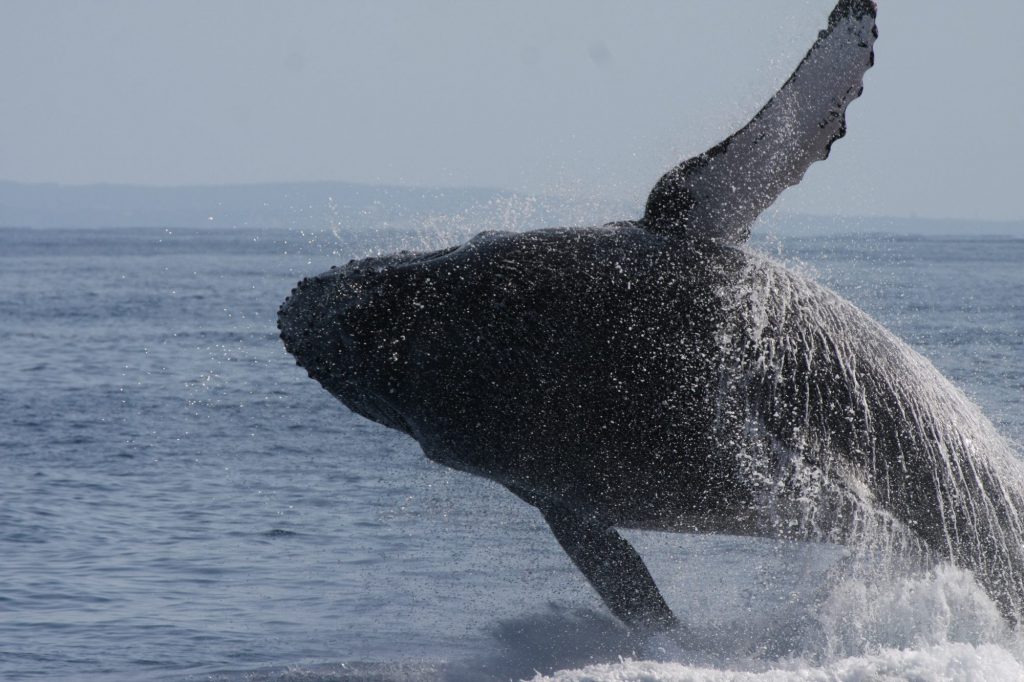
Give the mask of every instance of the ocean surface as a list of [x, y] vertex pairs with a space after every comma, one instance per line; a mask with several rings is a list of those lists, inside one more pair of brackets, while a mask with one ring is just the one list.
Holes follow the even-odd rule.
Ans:
[[[411, 440], [351, 414], [294, 366], [276, 337], [275, 310], [296, 280], [336, 263], [398, 245], [431, 249], [464, 235], [367, 234], [356, 239], [325, 231], [119, 230], [0, 230], [0, 680], [369, 680], [390, 681], [549, 679], [563, 681], [1024, 680], [1024, 638], [1007, 628], [971, 576], [948, 567], [877, 583], [836, 577], [843, 548], [726, 537], [630, 533], [673, 607], [690, 628], [687, 637], [635, 639], [612, 619], [546, 530], [540, 515], [497, 486], [429, 463]], [[1006, 436], [1024, 437], [1024, 239], [977, 236], [909, 237], [863, 234], [847, 236], [762, 237], [754, 244], [834, 288], [872, 314], [928, 357], [975, 400]]]

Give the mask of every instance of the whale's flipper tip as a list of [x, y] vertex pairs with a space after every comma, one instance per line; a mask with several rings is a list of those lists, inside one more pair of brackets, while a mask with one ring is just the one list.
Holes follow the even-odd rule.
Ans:
[[846, 134], [846, 109], [851, 102], [862, 94], [864, 74], [874, 63], [874, 43], [878, 35], [876, 24], [877, 6], [870, 0], [839, 0], [829, 17], [828, 25], [787, 82], [748, 124], [726, 140], [666, 173], [656, 184], [648, 198], [642, 225], [650, 231], [689, 238], [707, 238], [736, 243], [744, 242], [754, 221], [785, 189], [799, 183], [812, 163], [828, 158], [832, 144]]
[[873, 19], [877, 18], [877, 4], [872, 0], [841, 0], [833, 10], [829, 18], [829, 28], [833, 28], [846, 18], [851, 17], [858, 20], [868, 17]]

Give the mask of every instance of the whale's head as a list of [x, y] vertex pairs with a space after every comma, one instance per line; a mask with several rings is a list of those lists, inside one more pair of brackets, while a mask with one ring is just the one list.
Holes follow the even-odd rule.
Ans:
[[390, 427], [410, 433], [410, 425], [401, 405], [401, 397], [407, 392], [404, 382], [407, 375], [409, 340], [420, 336], [421, 322], [436, 307], [430, 281], [431, 264], [456, 250], [451, 248], [439, 251], [415, 254], [404, 252], [388, 256], [356, 260], [300, 281], [278, 310], [278, 328], [286, 349], [311, 378], [357, 413]]
[[526, 233], [484, 233], [457, 247], [421, 254], [403, 253], [354, 261], [301, 281], [280, 308], [278, 322], [285, 348], [308, 374], [349, 408], [367, 418], [406, 433], [437, 450], [474, 428], [474, 443], [501, 431], [497, 424], [527, 410], [540, 415], [571, 411], [588, 399], [589, 387], [607, 379], [608, 367], [649, 365], [688, 334], [682, 329], [702, 306], [690, 280], [700, 280], [702, 290], [713, 291], [712, 277], [700, 275], [709, 260], [677, 240], [648, 233], [628, 224], [602, 228], [537, 231]]

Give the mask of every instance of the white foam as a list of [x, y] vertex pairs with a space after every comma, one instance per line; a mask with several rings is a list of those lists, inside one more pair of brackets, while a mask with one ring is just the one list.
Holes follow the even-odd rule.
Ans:
[[[769, 640], [760, 643], [761, 656], [754, 653], [728, 629], [705, 633], [697, 623], [682, 643], [668, 636], [651, 637], [630, 658], [535, 676], [533, 682], [878, 682], [911, 680], [915, 682], [952, 681], [1018, 682], [1024, 679], [1024, 636], [1006, 626], [998, 610], [969, 572], [943, 565], [928, 573], [876, 580], [862, 575], [837, 580], [823, 600], [811, 606], [803, 621], [807, 627], [802, 640], [784, 657], [763, 654], [773, 648]], [[794, 624], [779, 621], [776, 628], [762, 622], [761, 628], [770, 641], [773, 630], [783, 631]]]
[[907, 649], [942, 645], [950, 641], [980, 646], [991, 643], [1011, 643], [1016, 636], [1009, 631], [996, 606], [969, 572], [945, 564], [927, 574], [900, 577], [874, 582], [858, 577], [844, 579], [834, 586], [825, 600], [817, 609], [815, 617], [823, 640], [820, 650], [832, 657], [860, 654], [867, 648]]
[[846, 658], [819, 666], [812, 666], [801, 660], [792, 660], [764, 670], [725, 669], [697, 667], [682, 663], [625, 660], [619, 663], [596, 665], [577, 670], [560, 671], [549, 676], [536, 676], [532, 682], [876, 682], [912, 680], [916, 682], [1004, 682], [1024, 680], [1024, 667], [1008, 650], [996, 645], [974, 645], [958, 643], [913, 650], [886, 649], [870, 655]]

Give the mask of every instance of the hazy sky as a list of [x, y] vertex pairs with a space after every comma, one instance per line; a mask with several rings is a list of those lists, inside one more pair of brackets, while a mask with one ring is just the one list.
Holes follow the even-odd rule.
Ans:
[[[203, 0], [0, 0], [0, 179], [73, 183], [198, 184], [322, 180], [421, 185], [485, 185], [532, 192], [564, 193], [582, 201], [595, 196], [623, 197], [639, 204], [659, 174], [684, 157], [703, 150], [745, 122], [783, 82], [824, 25], [832, 0], [515, 0], [315, 1]], [[785, 210], [809, 213], [1024, 219], [1024, 3], [1020, 0], [880, 0], [880, 40], [865, 94], [849, 110], [850, 135], [779, 204]]]

